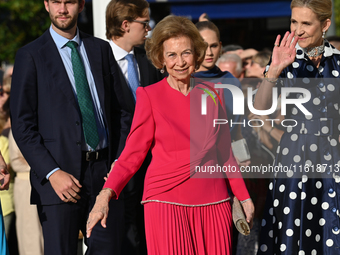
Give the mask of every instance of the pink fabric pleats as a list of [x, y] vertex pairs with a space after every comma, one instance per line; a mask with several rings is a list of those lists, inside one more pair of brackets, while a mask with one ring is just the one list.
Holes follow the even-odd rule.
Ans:
[[232, 251], [231, 247], [232, 239], [232, 222], [231, 207], [229, 201], [212, 205], [192, 207], [182, 206], [157, 202], [151, 202], [144, 204], [145, 216], [145, 227], [148, 251], [148, 255], [229, 255]]

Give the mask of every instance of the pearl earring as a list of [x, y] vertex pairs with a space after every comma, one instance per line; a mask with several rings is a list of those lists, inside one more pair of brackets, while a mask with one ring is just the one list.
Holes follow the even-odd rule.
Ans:
[[163, 66], [160, 70], [160, 71], [163, 75], [165, 71], [165, 66]]

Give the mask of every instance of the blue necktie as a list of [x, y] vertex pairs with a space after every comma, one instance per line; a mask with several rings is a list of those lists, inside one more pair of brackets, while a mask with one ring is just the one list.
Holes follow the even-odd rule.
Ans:
[[79, 53], [77, 49], [78, 44], [74, 41], [70, 41], [65, 45], [71, 48], [71, 55], [72, 65], [75, 81], [78, 102], [80, 109], [82, 117], [82, 124], [86, 143], [93, 149], [95, 150], [99, 142], [99, 137], [96, 122], [93, 103], [91, 94], [88, 83], [84, 66]]
[[134, 56], [133, 54], [127, 54], [125, 57], [125, 58], [128, 62], [128, 71], [127, 69], [128, 77], [128, 82], [133, 95], [135, 100], [136, 100], [136, 89], [138, 88], [139, 84], [139, 80], [138, 76], [137, 67], [135, 63]]

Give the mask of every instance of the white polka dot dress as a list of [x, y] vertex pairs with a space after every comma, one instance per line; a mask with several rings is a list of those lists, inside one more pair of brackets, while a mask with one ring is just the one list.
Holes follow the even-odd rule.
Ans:
[[[295, 127], [289, 127], [282, 137], [275, 161], [275, 166], [282, 166], [283, 170], [278, 173], [269, 185], [268, 195], [261, 230], [258, 254], [285, 254], [289, 255], [296, 254], [318, 254], [327, 255], [340, 254], [340, 146], [339, 142], [340, 118], [340, 82], [339, 78], [340, 68], [340, 51], [334, 49], [327, 41], [321, 63], [317, 69], [297, 44], [296, 60], [281, 74], [282, 80], [281, 87], [294, 87], [307, 89], [311, 95], [310, 100], [302, 105], [311, 113], [306, 115], [297, 105], [287, 105], [287, 112], [285, 119], [294, 119], [297, 123]], [[290, 93], [287, 97], [288, 99], [305, 98], [301, 93]]]

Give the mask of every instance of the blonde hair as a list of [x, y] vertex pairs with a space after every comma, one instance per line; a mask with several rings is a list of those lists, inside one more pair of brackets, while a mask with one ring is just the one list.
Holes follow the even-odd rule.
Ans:
[[155, 67], [159, 69], [163, 68], [163, 42], [169, 39], [184, 36], [188, 37], [191, 41], [194, 49], [194, 52], [196, 67], [199, 67], [203, 61], [205, 57], [205, 52], [207, 47], [207, 43], [203, 39], [194, 24], [187, 18], [173, 15], [169, 15], [162, 20], [157, 24], [153, 30], [152, 37], [146, 40], [145, 47], [148, 57]]
[[252, 57], [253, 61], [259, 64], [263, 69], [264, 66], [265, 68], [268, 63], [269, 63], [271, 55], [271, 51], [267, 50], [264, 50], [257, 53], [257, 54]]
[[295, 7], [306, 7], [312, 10], [317, 16], [320, 22], [322, 23], [328, 19], [331, 19], [332, 15], [332, 1], [330, 0], [292, 0], [290, 8], [292, 9]]

